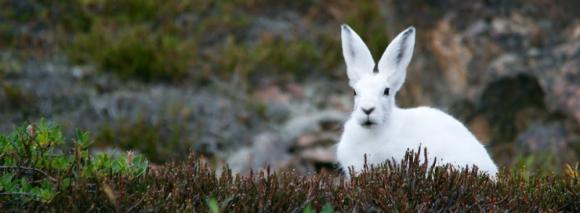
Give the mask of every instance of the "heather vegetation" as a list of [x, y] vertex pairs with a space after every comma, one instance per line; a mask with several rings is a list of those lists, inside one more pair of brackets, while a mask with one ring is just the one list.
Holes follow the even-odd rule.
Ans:
[[294, 212], [373, 211], [555, 211], [574, 212], [580, 210], [580, 176], [578, 168], [569, 166], [564, 175], [528, 175], [524, 168], [503, 170], [495, 181], [473, 169], [454, 170], [448, 167], [436, 167], [433, 162], [419, 163], [426, 150], [420, 150], [416, 153], [408, 152], [402, 162], [388, 162], [378, 167], [368, 167], [360, 174], [349, 179], [344, 176], [326, 172], [310, 176], [303, 176], [291, 171], [271, 171], [268, 167], [245, 176], [234, 174], [227, 166], [217, 170], [211, 167], [210, 163], [191, 153], [188, 160], [157, 166], [149, 165], [142, 156], [129, 152], [117, 156], [87, 151], [92, 141], [87, 133], [79, 132], [75, 139], [65, 139], [57, 126], [43, 121], [36, 125], [22, 126], [10, 135], [0, 135], [1, 162], [0, 209], [7, 211], [68, 211], [91, 212], [114, 211], [208, 211], [212, 212], [231, 211], [237, 212], [274, 211]]

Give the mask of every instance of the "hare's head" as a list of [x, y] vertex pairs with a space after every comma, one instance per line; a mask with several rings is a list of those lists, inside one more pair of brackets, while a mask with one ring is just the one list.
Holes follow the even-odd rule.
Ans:
[[410, 27], [395, 37], [388, 46], [376, 66], [370, 51], [360, 37], [348, 25], [341, 25], [342, 47], [347, 69], [347, 73], [349, 80], [349, 84], [354, 91], [354, 109], [351, 116], [357, 123], [366, 128], [372, 128], [383, 124], [389, 117], [393, 108], [395, 107], [395, 96], [405, 81], [406, 69], [412, 57], [415, 39], [415, 28]]

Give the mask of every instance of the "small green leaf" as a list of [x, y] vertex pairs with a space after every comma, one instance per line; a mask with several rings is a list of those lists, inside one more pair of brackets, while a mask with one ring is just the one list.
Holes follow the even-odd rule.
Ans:
[[315, 210], [310, 206], [312, 205], [308, 205], [303, 209], [303, 213], [315, 213]]
[[326, 203], [323, 207], [321, 211], [321, 213], [333, 213], [334, 211], [334, 210], [331, 203]]
[[76, 138], [75, 143], [79, 145], [82, 150], [86, 150], [87, 149], [92, 145], [93, 141], [90, 141], [88, 132], [84, 132], [80, 130], [77, 129], [76, 134]]
[[207, 203], [209, 207], [210, 211], [210, 213], [218, 213], [220, 212], [219, 207], [219, 205], [216, 199], [215, 198], [211, 198], [207, 200]]
[[3, 175], [0, 178], [0, 191], [13, 191], [16, 186], [16, 185], [13, 181], [14, 174], [8, 173]]

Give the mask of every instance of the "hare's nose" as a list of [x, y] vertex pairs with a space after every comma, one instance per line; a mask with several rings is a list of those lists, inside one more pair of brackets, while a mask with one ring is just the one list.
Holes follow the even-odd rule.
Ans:
[[375, 108], [373, 107], [366, 109], [365, 108], [361, 108], [364, 113], [368, 115], [369, 115], [373, 112]]

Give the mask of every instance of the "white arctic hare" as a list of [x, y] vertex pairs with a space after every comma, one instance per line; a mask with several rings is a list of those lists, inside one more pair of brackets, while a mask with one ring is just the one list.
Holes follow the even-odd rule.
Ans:
[[497, 173], [497, 168], [484, 147], [463, 124], [449, 115], [437, 109], [426, 107], [403, 109], [396, 106], [395, 97], [405, 80], [407, 67], [412, 57], [415, 39], [415, 27], [410, 27], [395, 37], [388, 46], [380, 59], [377, 68], [369, 50], [360, 37], [348, 25], [342, 25], [341, 34], [343, 53], [345, 59], [350, 86], [354, 89], [354, 109], [349, 119], [344, 126], [344, 130], [337, 148], [337, 158], [343, 169], [354, 167], [355, 172], [360, 172], [364, 165], [364, 155], [366, 154], [368, 164], [380, 164], [387, 160], [393, 159], [397, 161], [402, 160], [407, 149], [416, 149], [420, 146], [427, 148], [429, 162], [433, 162], [436, 157], [439, 165], [450, 163], [455, 167], [476, 166], [482, 171], [494, 177]]

